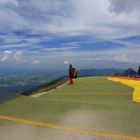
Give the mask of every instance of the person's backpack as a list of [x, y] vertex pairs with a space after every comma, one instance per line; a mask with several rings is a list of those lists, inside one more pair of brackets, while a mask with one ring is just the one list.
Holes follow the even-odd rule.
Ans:
[[138, 75], [140, 75], [140, 66], [138, 70]]
[[73, 68], [73, 78], [77, 78], [77, 72], [76, 68]]

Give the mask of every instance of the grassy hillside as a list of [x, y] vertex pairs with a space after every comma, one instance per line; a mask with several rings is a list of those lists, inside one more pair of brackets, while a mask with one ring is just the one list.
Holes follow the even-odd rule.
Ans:
[[[0, 105], [0, 115], [4, 115], [19, 118], [28, 120], [48, 122], [56, 124], [60, 124], [66, 126], [99, 131], [117, 133], [122, 134], [126, 134], [134, 136], [140, 136], [140, 126], [139, 128], [140, 120], [140, 104], [135, 104], [131, 102], [131, 94], [133, 89], [120, 84], [109, 81], [104, 77], [89, 77], [87, 78], [80, 78], [76, 80], [75, 79], [75, 83], [72, 87], [68, 84], [52, 93], [44, 95], [38, 98], [29, 97], [23, 96], [17, 98], [9, 102]], [[0, 120], [0, 124], [7, 124], [0, 126], [0, 128], [4, 131], [0, 131], [0, 140], [2, 136], [8, 140], [8, 136], [4, 132], [10, 128], [14, 128], [14, 123], [11, 124], [10, 122]], [[54, 133], [52, 135], [57, 135], [61, 138], [66, 135], [66, 133], [57, 131], [56, 130], [52, 130], [45, 128], [46, 132]], [[44, 128], [36, 128], [36, 131], [39, 132], [43, 129], [44, 136], [40, 137], [41, 140], [45, 140]], [[74, 139], [74, 138], [67, 134], [66, 139]], [[37, 139], [39, 134], [38, 135], [34, 133], [34, 137], [33, 139]], [[24, 139], [28, 140], [32, 139], [24, 136]], [[56, 138], [49, 136], [51, 140]], [[11, 129], [10, 134], [14, 133]], [[76, 137], [78, 137], [76, 134], [72, 134]], [[15, 138], [14, 135], [12, 140]], [[80, 134], [79, 138], [81, 138]]]

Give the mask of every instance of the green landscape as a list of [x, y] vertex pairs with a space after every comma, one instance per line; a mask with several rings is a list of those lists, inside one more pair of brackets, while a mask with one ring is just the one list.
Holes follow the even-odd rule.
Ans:
[[[85, 77], [76, 79], [74, 85], [70, 85], [67, 83], [63, 86], [50, 93], [46, 92], [46, 94], [38, 97], [28, 96], [20, 96], [15, 99], [0, 105], [0, 115], [28, 121], [34, 122], [34, 124], [30, 124], [25, 122], [19, 122], [0, 119], [0, 140], [40, 140], [73, 140], [71, 139], [79, 140], [83, 139], [87, 140], [107, 140], [105, 139], [114, 140], [119, 140], [123, 139], [130, 140], [136, 140], [140, 139], [140, 126], [139, 128], [140, 120], [140, 105], [132, 102], [132, 95], [133, 89], [124, 85], [107, 80], [107, 77]], [[51, 126], [40, 126], [35, 122], [42, 122], [51, 124]]]

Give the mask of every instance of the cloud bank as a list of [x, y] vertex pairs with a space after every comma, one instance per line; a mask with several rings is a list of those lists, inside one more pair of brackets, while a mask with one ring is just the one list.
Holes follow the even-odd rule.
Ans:
[[66, 1], [58, 0], [23, 0], [25, 1], [17, 0], [0, 0], [0, 30], [33, 30], [43, 32], [48, 32], [56, 34], [74, 35], [89, 34], [100, 37], [115, 37], [132, 35], [136, 35], [140, 33], [139, 27], [140, 23], [140, 17], [139, 19], [140, 13], [139, 7], [140, 3], [139, 0], [135, 0], [133, 3], [131, 0], [91, 0], [64, 0]]
[[66, 1], [58, 0], [0, 0], [0, 59], [3, 64], [11, 62], [14, 63], [31, 64], [39, 66], [43, 65], [52, 66], [61, 66], [65, 64], [64, 62], [74, 63], [83, 67], [97, 66], [104, 67], [125, 66], [138, 65], [140, 58], [140, 45], [139, 47], [140, 39], [140, 8], [139, 10], [140, 1], [138, 0], [117, 0], [64, 0]]

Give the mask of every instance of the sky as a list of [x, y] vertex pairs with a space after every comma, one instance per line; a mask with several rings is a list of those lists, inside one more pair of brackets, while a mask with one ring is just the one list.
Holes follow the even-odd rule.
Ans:
[[139, 66], [140, 62], [140, 10], [140, 0], [69, 0], [0, 0], [0, 64], [1, 68], [13, 68], [17, 69], [19, 68], [24, 69], [28, 68], [35, 69], [60, 69], [67, 68], [67, 65], [71, 63], [79, 69], [94, 68], [121, 68], [125, 69], [129, 67], [136, 68]]

